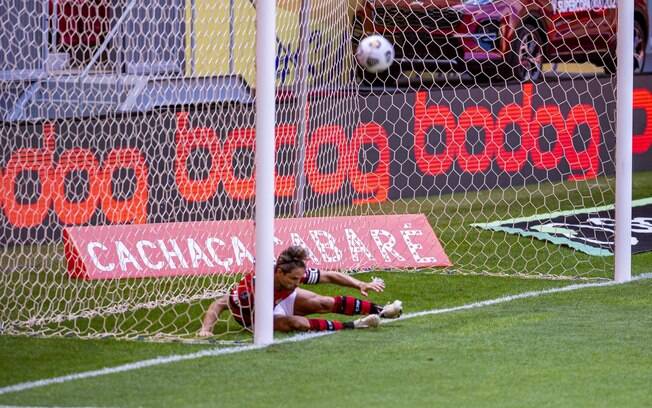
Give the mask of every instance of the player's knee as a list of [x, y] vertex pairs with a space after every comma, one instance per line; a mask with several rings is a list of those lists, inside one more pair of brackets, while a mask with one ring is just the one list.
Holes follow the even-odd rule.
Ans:
[[274, 327], [276, 331], [284, 332], [301, 331], [306, 331], [310, 330], [310, 326], [307, 319], [296, 316], [284, 316], [275, 318]]
[[334, 306], [335, 302], [332, 297], [324, 297], [319, 300], [319, 301], [321, 308], [325, 314], [326, 313], [332, 311]]
[[334, 299], [331, 297], [320, 297], [318, 300], [318, 308], [320, 313], [326, 313], [331, 312], [334, 306]]
[[306, 331], [310, 330], [310, 325], [307, 319], [300, 317], [299, 317], [294, 316], [289, 319], [290, 326], [292, 331]]

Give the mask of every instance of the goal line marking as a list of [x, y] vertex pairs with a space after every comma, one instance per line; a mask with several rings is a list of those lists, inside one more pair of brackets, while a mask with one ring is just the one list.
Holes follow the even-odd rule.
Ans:
[[[209, 349], [189, 354], [164, 356], [121, 365], [40, 380], [20, 383], [0, 388], [0, 395], [14, 393], [55, 384], [60, 384], [72, 381], [97, 377], [151, 367], [208, 357], [218, 356], [263, 349], [269, 346], [255, 345], [248, 345], [229, 348]], [[568, 285], [568, 286], [537, 291], [531, 291], [463, 305], [454, 307], [430, 310], [405, 314], [398, 319], [384, 320], [382, 324], [390, 324], [394, 322], [423, 316], [443, 314], [485, 307], [509, 302], [520, 299], [531, 298], [557, 293], [568, 292], [588, 288], [611, 286], [620, 284], [614, 281], [604, 282]], [[273, 345], [299, 342], [336, 333], [337, 332], [318, 332], [297, 335], [276, 341]], [[632, 281], [643, 279], [652, 278], [652, 274], [646, 274], [635, 277]]]

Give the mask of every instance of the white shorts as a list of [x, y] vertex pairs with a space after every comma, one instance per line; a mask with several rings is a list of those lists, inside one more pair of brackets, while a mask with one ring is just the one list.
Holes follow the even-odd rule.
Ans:
[[274, 307], [273, 314], [275, 316], [294, 316], [294, 305], [297, 295], [297, 290], [294, 290], [291, 295], [284, 299], [278, 304]]

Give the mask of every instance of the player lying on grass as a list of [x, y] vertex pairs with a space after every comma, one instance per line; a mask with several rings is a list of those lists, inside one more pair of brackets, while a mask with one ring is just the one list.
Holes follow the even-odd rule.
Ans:
[[[299, 287], [300, 284], [332, 283], [341, 286], [359, 289], [361, 294], [366, 297], [369, 291], [382, 292], [386, 286], [381, 279], [374, 279], [370, 282], [364, 282], [342, 273], [334, 271], [321, 271], [317, 268], [306, 268], [307, 252], [299, 246], [292, 246], [280, 253], [274, 268], [274, 330], [283, 332], [298, 331], [329, 331], [345, 329], [358, 329], [378, 326], [381, 318], [398, 318], [402, 312], [402, 303], [397, 300], [383, 307], [369, 301], [347, 296], [332, 297], [319, 295]], [[205, 337], [213, 335], [213, 328], [222, 313], [228, 308], [237, 322], [250, 331], [253, 327], [252, 317], [254, 308], [254, 281], [253, 274], [247, 274], [230, 293], [214, 301], [205, 314], [199, 336]], [[308, 314], [334, 313], [348, 315], [364, 315], [357, 320], [345, 322], [306, 317]]]

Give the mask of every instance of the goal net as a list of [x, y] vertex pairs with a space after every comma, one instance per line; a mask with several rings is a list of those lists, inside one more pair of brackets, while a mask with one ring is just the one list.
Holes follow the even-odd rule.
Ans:
[[[611, 240], [613, 227], [605, 214], [587, 227], [579, 224], [582, 211], [613, 204], [614, 182], [615, 39], [615, 1], [584, 9], [581, 2], [514, 1], [512, 7], [497, 1], [422, 2], [282, 0], [277, 3], [276, 208], [279, 234], [308, 248], [315, 267], [331, 266], [352, 247], [334, 245], [332, 234], [318, 232], [336, 217], [354, 217], [345, 222], [364, 224], [367, 215], [387, 224], [393, 215], [423, 214], [442, 246], [452, 266], [423, 268], [395, 267], [393, 271], [565, 278], [612, 278]], [[228, 292], [253, 265], [255, 98], [255, 1], [158, 0], [154, 1], [51, 0], [29, 7], [15, 0], [0, 8], [12, 28], [0, 33], [1, 146], [0, 323], [2, 333], [162, 339], [194, 339], [210, 301]], [[395, 55], [390, 69], [373, 75], [353, 58], [360, 40], [377, 33], [393, 44]], [[84, 275], [66, 251], [63, 238], [80, 233], [96, 240], [86, 244], [99, 275]], [[225, 314], [214, 331], [218, 340], [242, 339], [242, 328]], [[352, 261], [337, 268], [349, 271], [376, 270], [361, 245]], [[208, 237], [217, 231], [237, 231], [225, 238]], [[146, 268], [159, 271], [146, 277], [136, 274]], [[185, 273], [199, 264], [203, 273]]]

